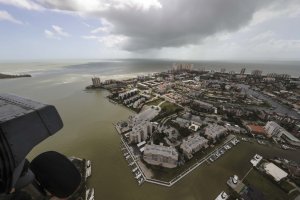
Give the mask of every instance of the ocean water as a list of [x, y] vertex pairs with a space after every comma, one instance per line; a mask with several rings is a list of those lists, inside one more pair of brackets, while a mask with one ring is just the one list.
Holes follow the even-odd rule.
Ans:
[[[84, 91], [84, 87], [92, 83], [90, 79], [94, 74], [104, 79], [117, 78], [121, 79], [135, 76], [139, 74], [150, 73], [169, 69], [174, 61], [158, 60], [114, 60], [107, 61], [45, 62], [4, 63], [0, 64], [0, 72], [13, 73], [31, 73], [33, 78], [24, 78], [0, 80], [0, 93], [13, 93], [46, 103], [55, 105], [63, 119], [64, 125], [63, 129], [34, 148], [28, 157], [30, 159], [45, 151], [52, 150], [58, 151], [67, 155], [86, 158], [92, 160], [92, 175], [88, 184], [95, 189], [96, 199], [115, 200], [204, 200], [213, 199], [223, 190], [227, 190], [226, 180], [235, 173], [241, 177], [251, 168], [249, 160], [254, 154], [259, 153], [265, 156], [284, 156], [291, 159], [300, 161], [299, 152], [286, 151], [276, 148], [270, 148], [255, 144], [243, 144], [238, 146], [211, 165], [205, 165], [198, 168], [171, 188], [167, 188], [146, 183], [139, 187], [133, 176], [120, 150], [120, 140], [112, 124], [125, 119], [133, 113], [129, 110], [121, 106], [112, 104], [105, 98], [108, 94], [106, 90]], [[265, 65], [261, 65], [266, 68], [258, 68], [260, 65], [252, 64], [252, 68], [248, 65], [249, 70], [255, 68], [272, 71], [279, 73], [290, 73], [299, 77], [299, 65], [279, 65], [270, 69]], [[235, 63], [235, 65], [227, 63], [197, 62], [197, 67], [206, 66], [206, 69], [218, 69], [227, 66], [228, 70], [235, 69], [239, 71], [242, 65]]]
[[137, 73], [147, 73], [165, 71], [171, 68], [173, 63], [179, 62], [180, 63], [192, 63], [196, 69], [200, 69], [220, 71], [221, 68], [225, 68], [227, 72], [231, 71], [240, 72], [241, 68], [246, 68], [246, 73], [251, 73], [252, 70], [258, 69], [263, 71], [263, 74], [274, 73], [284, 74], [283, 73], [292, 75], [294, 77], [300, 77], [300, 61], [258, 61], [254, 62], [246, 61], [241, 62], [237, 61], [187, 61], [165, 60], [156, 60], [134, 59], [127, 59], [125, 60], [90, 60], [68, 61], [46, 61], [24, 62], [0, 62], [0, 73], [30, 73], [35, 76], [47, 73], [56, 74], [70, 74], [93, 75], [117, 75]]

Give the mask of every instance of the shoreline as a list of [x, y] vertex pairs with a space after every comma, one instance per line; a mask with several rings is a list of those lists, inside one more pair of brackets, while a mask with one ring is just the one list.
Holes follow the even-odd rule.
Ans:
[[28, 78], [33, 76], [29, 74], [14, 74], [16, 75], [6, 74], [0, 73], [0, 80], [3, 79], [7, 79], [22, 78]]

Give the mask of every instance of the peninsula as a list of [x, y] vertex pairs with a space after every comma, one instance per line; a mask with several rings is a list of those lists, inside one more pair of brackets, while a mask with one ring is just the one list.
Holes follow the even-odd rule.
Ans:
[[[246, 69], [242, 68], [240, 72], [221, 70], [219, 72], [194, 69], [193, 64], [174, 64], [169, 71], [151, 74], [125, 80], [109, 80], [101, 81], [99, 77], [92, 77], [92, 85], [85, 89], [105, 89], [110, 91], [108, 98], [112, 103], [122, 105], [136, 112], [136, 115], [129, 116], [127, 120], [116, 123], [115, 127], [120, 136], [122, 153], [139, 185], [146, 182], [168, 187], [172, 186], [201, 165], [212, 165], [225, 154], [229, 155], [233, 148], [244, 143], [254, 143], [270, 148], [280, 148], [284, 151], [299, 151], [300, 145], [300, 106], [299, 102], [300, 92], [300, 78], [293, 78], [286, 74], [278, 74], [272, 73], [263, 75], [261, 70], [255, 70], [248, 74], [245, 73]], [[289, 178], [275, 183], [279, 189], [282, 185], [299, 183], [300, 178], [289, 172]], [[238, 196], [253, 195], [249, 193], [245, 194], [240, 190], [233, 191], [230, 196], [234, 193]], [[292, 167], [300, 170], [300, 163], [290, 161]], [[300, 194], [297, 187], [287, 191], [294, 191], [293, 196]], [[274, 161], [269, 158], [263, 162], [271, 162], [270, 166], [276, 165]], [[266, 171], [262, 170], [259, 176], [263, 176]]]
[[29, 77], [33, 77], [29, 74], [22, 74], [16, 75], [6, 74], [0, 73], [0, 79], [5, 79], [18, 78]]

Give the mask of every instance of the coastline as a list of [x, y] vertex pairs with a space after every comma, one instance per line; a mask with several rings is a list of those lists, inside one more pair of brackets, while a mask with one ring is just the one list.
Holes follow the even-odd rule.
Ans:
[[14, 74], [16, 75], [6, 74], [0, 73], [0, 79], [11, 79], [18, 78], [33, 77], [29, 74]]

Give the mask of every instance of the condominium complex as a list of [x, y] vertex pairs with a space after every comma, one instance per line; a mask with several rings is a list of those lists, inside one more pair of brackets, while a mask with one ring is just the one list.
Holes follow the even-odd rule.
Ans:
[[199, 151], [200, 149], [205, 148], [207, 147], [208, 141], [208, 140], [203, 137], [202, 138], [199, 134], [195, 134], [193, 135], [188, 137], [184, 139], [183, 139], [182, 143], [180, 147], [185, 155], [185, 156], [189, 158], [189, 159], [193, 157], [192, 154], [193, 154]]
[[124, 92], [119, 94], [119, 99], [123, 100], [128, 98], [138, 93], [138, 90], [136, 89], [132, 89], [132, 90]]
[[144, 161], [152, 165], [157, 165], [162, 166], [168, 168], [174, 168], [177, 166], [178, 158], [178, 153], [174, 147], [169, 147], [160, 145], [156, 145], [152, 144], [151, 145], [147, 144], [144, 149], [144, 153], [143, 157]]
[[132, 128], [132, 130], [129, 134], [129, 142], [132, 143], [139, 143], [146, 140], [148, 137], [152, 135], [152, 123], [149, 121], [143, 121]]
[[206, 127], [205, 131], [205, 135], [208, 136], [206, 137], [214, 141], [218, 138], [219, 138], [227, 132], [227, 129], [225, 127], [215, 124], [210, 124], [210, 125]]

